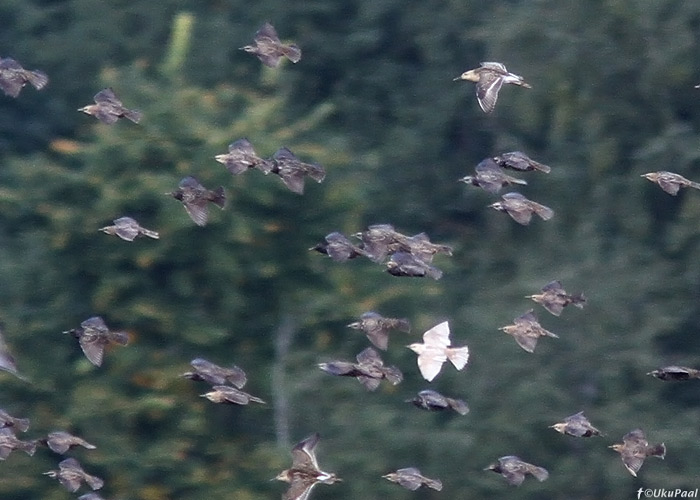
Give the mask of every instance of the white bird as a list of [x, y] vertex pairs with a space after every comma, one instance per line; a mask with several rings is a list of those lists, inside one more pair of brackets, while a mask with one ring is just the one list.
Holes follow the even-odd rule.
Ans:
[[469, 358], [469, 350], [467, 346], [457, 347], [450, 347], [450, 341], [449, 337], [450, 333], [449, 325], [447, 321], [437, 325], [424, 333], [423, 337], [424, 343], [414, 343], [408, 346], [406, 346], [418, 354], [417, 363], [422, 375], [427, 381], [431, 381], [437, 376], [441, 369], [444, 362], [450, 360], [457, 370], [462, 370], [467, 363]]

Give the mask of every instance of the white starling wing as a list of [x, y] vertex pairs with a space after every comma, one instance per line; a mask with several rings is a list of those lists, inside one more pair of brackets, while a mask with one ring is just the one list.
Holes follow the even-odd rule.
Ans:
[[418, 355], [417, 363], [422, 376], [429, 382], [435, 378], [441, 370], [442, 366], [447, 359], [444, 347], [443, 348], [433, 349], [428, 349]]
[[435, 347], [447, 347], [451, 344], [449, 338], [450, 334], [449, 323], [446, 321], [435, 326], [424, 333], [423, 338], [426, 346]]

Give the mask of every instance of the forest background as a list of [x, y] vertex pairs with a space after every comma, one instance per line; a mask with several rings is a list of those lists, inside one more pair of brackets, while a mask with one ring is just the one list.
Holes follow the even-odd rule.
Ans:
[[[666, 169], [700, 181], [700, 66], [700, 3], [669, 0], [493, 0], [386, 0], [224, 1], [4, 0], [0, 5], [0, 54], [47, 73], [51, 82], [41, 93], [26, 87], [17, 100], [0, 95], [0, 314], [7, 341], [30, 384], [0, 372], [0, 407], [33, 423], [25, 438], [37, 438], [54, 429], [70, 430], [99, 446], [73, 452], [88, 471], [106, 479], [105, 499], [178, 500], [279, 498], [287, 485], [269, 480], [290, 463], [289, 447], [312, 432], [320, 432], [319, 463], [346, 481], [314, 489], [313, 499], [501, 498], [591, 500], [632, 498], [639, 488], [700, 488], [700, 401], [698, 383], [664, 383], [645, 374], [668, 363], [700, 367], [700, 193], [690, 189], [673, 198], [639, 175]], [[362, 259], [340, 264], [308, 249], [333, 230], [350, 234], [376, 223], [390, 223], [406, 235], [426, 231], [433, 241], [454, 246], [454, 256], [434, 259], [445, 274], [441, 280], [391, 277], [381, 266]], [[524, 227], [486, 206], [498, 198], [459, 182], [482, 158], [517, 149], [552, 167], [552, 174], [527, 173], [523, 194], [556, 210], [554, 219]], [[369, 393], [354, 380], [331, 377], [317, 369], [317, 362], [351, 359], [368, 344], [366, 337], [344, 326], [370, 310], [411, 320], [412, 334], [394, 334], [384, 360], [403, 369], [405, 382]], [[213, 157], [244, 136], [266, 157], [285, 145], [303, 159], [324, 165], [328, 174], [323, 184], [308, 183], [303, 197], [288, 191], [278, 179], [253, 171], [233, 178]], [[16, 451], [0, 467], [0, 498], [59, 500], [75, 498], [41, 472], [55, 468], [61, 457], [41, 448], [33, 458]], [[236, 363], [249, 373], [248, 391], [268, 401], [266, 406], [237, 407], [212, 404], [199, 396], [207, 387], [178, 377], [198, 355], [220, 364]], [[462, 373], [448, 365], [431, 385], [420, 378], [413, 353], [403, 347], [443, 320], [450, 320], [454, 344], [469, 344], [473, 358]], [[534, 88], [504, 87], [493, 115], [480, 112], [472, 85], [452, 79], [482, 61], [500, 61]], [[109, 351], [101, 369], [88, 364], [74, 339], [61, 334], [94, 314], [131, 335], [130, 346]], [[208, 227], [195, 227], [177, 201], [163, 195], [192, 173], [209, 187], [224, 185], [231, 199], [226, 211], [213, 210]], [[302, 61], [270, 70], [240, 49], [266, 20], [275, 25], [282, 38], [302, 46]], [[635, 479], [609, 447], [635, 426], [669, 448], [665, 461], [649, 458]], [[144, 111], [143, 123], [107, 126], [75, 110], [108, 85], [130, 106]], [[590, 299], [585, 309], [567, 309], [558, 319], [524, 298], [554, 278]], [[558, 339], [543, 339], [531, 355], [497, 329], [532, 307]], [[530, 478], [517, 490], [483, 467], [510, 453], [551, 471], [544, 484]], [[467, 401], [472, 411], [467, 416], [425, 413], [403, 401], [427, 386]], [[410, 465], [445, 483], [443, 492], [408, 492], [379, 476]], [[128, 243], [96, 231], [124, 214], [161, 233], [161, 239]], [[560, 435], [548, 426], [581, 409], [605, 435], [585, 440]]]

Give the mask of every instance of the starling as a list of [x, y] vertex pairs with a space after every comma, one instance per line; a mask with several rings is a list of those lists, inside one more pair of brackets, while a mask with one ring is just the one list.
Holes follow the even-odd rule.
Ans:
[[357, 363], [353, 363], [342, 361], [333, 361], [326, 363], [322, 363], [318, 365], [320, 369], [332, 375], [354, 377], [369, 391], [373, 391], [377, 389], [382, 379], [386, 379], [394, 385], [399, 384], [403, 379], [403, 374], [396, 366], [385, 366], [379, 354], [372, 348], [368, 347], [356, 356]]
[[459, 181], [479, 187], [490, 193], [498, 193], [504, 186], [516, 184], [523, 185], [528, 185], [525, 180], [515, 178], [508, 175], [498, 166], [494, 160], [490, 158], [486, 158], [479, 163], [475, 168], [476, 175], [462, 177]]
[[502, 195], [502, 201], [494, 203], [488, 206], [497, 210], [506, 212], [517, 222], [523, 225], [529, 225], [533, 213], [536, 214], [545, 221], [551, 219], [554, 215], [554, 211], [550, 208], [530, 200], [525, 197], [521, 194], [516, 192], [511, 192]]
[[76, 492], [83, 481], [93, 490], [97, 490], [103, 487], [104, 482], [101, 478], [87, 474], [77, 460], [73, 458], [67, 458], [59, 463], [59, 470], [53, 470], [43, 473], [52, 478], [57, 478], [62, 485], [70, 492]]
[[78, 339], [80, 346], [88, 360], [94, 365], [99, 367], [102, 363], [105, 347], [112, 342], [123, 346], [127, 345], [129, 339], [127, 333], [122, 331], [113, 331], [109, 330], [103, 319], [99, 315], [88, 319], [82, 322], [79, 328], [69, 330], [62, 333], [69, 334]]
[[126, 118], [138, 124], [142, 117], [142, 113], [137, 110], [131, 110], [124, 107], [121, 100], [117, 97], [111, 88], [107, 88], [98, 92], [94, 97], [95, 104], [88, 105], [78, 109], [84, 113], [95, 116], [100, 121], [107, 124], [113, 124], [120, 118]]
[[0, 409], [0, 428], [6, 428], [11, 427], [21, 432], [26, 432], [30, 425], [30, 421], [25, 418], [16, 418], [10, 415], [4, 410]]
[[201, 395], [201, 397], [205, 397], [215, 403], [219, 403], [243, 405], [247, 405], [251, 402], [262, 404], [267, 404], [263, 400], [233, 387], [222, 385], [212, 386], [213, 391]]
[[562, 434], [577, 437], [584, 437], [599, 436], [601, 435], [600, 431], [591, 425], [587, 418], [583, 414], [583, 410], [573, 415], [566, 417], [563, 422], [554, 424], [550, 427]]
[[107, 234], [112, 235], [116, 234], [120, 238], [127, 241], [132, 241], [137, 237], [141, 235], [155, 239], [159, 239], [159, 235], [158, 232], [146, 229], [140, 226], [138, 222], [132, 218], [128, 217], [121, 217], [113, 221], [115, 225], [102, 227], [98, 230]]
[[427, 263], [418, 257], [410, 253], [402, 252], [397, 252], [392, 255], [390, 259], [386, 264], [387, 272], [394, 276], [423, 277], [427, 276], [439, 281], [443, 274], [441, 270]]
[[678, 174], [666, 171], [658, 171], [644, 174], [640, 176], [658, 184], [665, 192], [674, 196], [678, 193], [681, 187], [689, 187], [697, 189], [700, 189], [700, 183], [691, 181]]
[[14, 357], [11, 353], [4, 337], [3, 327], [0, 323], [0, 369], [5, 371], [24, 381], [28, 381], [26, 377], [19, 373]]
[[654, 445], [650, 445], [641, 429], [635, 429], [623, 436], [623, 444], [615, 444], [609, 447], [618, 452], [621, 456], [624, 465], [631, 474], [636, 477], [646, 457], [653, 456], [663, 459], [665, 457], [666, 449], [664, 443]]
[[461, 415], [465, 415], [470, 411], [468, 406], [463, 400], [446, 397], [439, 393], [430, 389], [426, 389], [419, 392], [415, 398], [407, 400], [405, 401], [413, 403], [416, 407], [430, 411], [440, 411], [448, 409], [452, 409]]
[[493, 111], [495, 107], [500, 89], [504, 83], [513, 84], [527, 88], [531, 88], [522, 77], [508, 72], [503, 64], [496, 62], [482, 62], [479, 68], [472, 69], [463, 73], [453, 80], [464, 80], [476, 82], [476, 94], [479, 105], [484, 113], [489, 113]]
[[317, 164], [305, 163], [299, 160], [288, 148], [284, 147], [276, 151], [271, 160], [272, 164], [271, 172], [279, 175], [285, 185], [293, 192], [301, 195], [304, 191], [304, 177], [307, 176], [320, 183], [324, 180], [326, 173], [323, 167]]
[[516, 456], [505, 456], [499, 458], [497, 463], [490, 464], [485, 470], [491, 470], [500, 474], [512, 485], [517, 486], [521, 485], [526, 475], [529, 474], [533, 475], [537, 480], [541, 482], [547, 479], [549, 474], [545, 468], [536, 466], [525, 462]]
[[583, 308], [587, 301], [586, 297], [582, 293], [575, 295], [568, 295], [559, 280], [553, 280], [541, 289], [542, 293], [524, 297], [529, 298], [540, 304], [553, 315], [558, 316], [562, 313], [564, 307], [571, 304], [580, 309]]
[[392, 225], [388, 224], [375, 224], [368, 227], [366, 231], [360, 233], [356, 233], [354, 236], [362, 240], [364, 250], [372, 261], [377, 262], [382, 262], [388, 255], [397, 251], [400, 249], [399, 240], [407, 237], [396, 231]]
[[37, 443], [36, 441], [23, 441], [17, 438], [11, 427], [4, 427], [0, 429], [0, 460], [4, 460], [7, 459], [11, 452], [18, 449], [23, 451], [30, 456], [34, 455], [36, 449]]
[[401, 249], [416, 257], [424, 262], [428, 263], [432, 262], [433, 256], [437, 254], [444, 254], [451, 257], [453, 250], [451, 246], [431, 243], [428, 236], [423, 232], [413, 236], [403, 237], [400, 242]]
[[493, 158], [493, 161], [501, 167], [521, 171], [529, 171], [536, 170], [545, 173], [549, 173], [551, 168], [530, 158], [522, 152], [517, 151], [502, 154]]
[[242, 369], [235, 365], [228, 367], [222, 367], [202, 358], [195, 358], [190, 363], [194, 371], [184, 373], [182, 376], [191, 380], [198, 381], [204, 381], [213, 386], [221, 386], [229, 384], [239, 389], [243, 388], [247, 382], [247, 378], [246, 374]]
[[407, 318], [386, 318], [375, 312], [371, 311], [362, 314], [359, 321], [346, 325], [350, 328], [362, 330], [373, 345], [382, 350], [388, 350], [389, 331], [394, 329], [409, 333], [410, 331], [410, 324]]
[[65, 454], [70, 449], [77, 446], [81, 446], [90, 450], [96, 449], [96, 446], [93, 445], [81, 438], [64, 431], [56, 431], [48, 434], [46, 438], [38, 440], [38, 442], [49, 447], [53, 451], [60, 454]]
[[48, 84], [48, 77], [44, 72], [36, 70], [25, 70], [18, 62], [11, 58], [0, 58], [0, 87], [6, 95], [14, 98], [18, 97], [23, 87], [29, 82], [35, 89], [40, 90]]
[[207, 190], [195, 177], [189, 176], [182, 179], [179, 184], [177, 190], [166, 194], [174, 198], [182, 203], [191, 219], [199, 226], [206, 226], [208, 218], [208, 202], [213, 203], [223, 210], [226, 203], [226, 194], [223, 187], [221, 186], [214, 190]]
[[248, 169], [257, 168], [266, 174], [270, 173], [272, 166], [271, 162], [263, 159], [256, 154], [251, 143], [247, 139], [243, 138], [231, 143], [228, 147], [228, 153], [215, 156], [215, 160], [224, 165], [231, 174], [238, 175], [247, 171]]
[[426, 331], [423, 336], [424, 343], [414, 343], [408, 346], [413, 351], [418, 355], [417, 360], [418, 366], [423, 377], [430, 382], [437, 376], [441, 369], [444, 362], [450, 360], [457, 370], [462, 370], [467, 363], [469, 358], [469, 350], [467, 346], [457, 347], [450, 347], [450, 331], [448, 322], [446, 321]]
[[271, 67], [277, 67], [282, 57], [286, 57], [293, 63], [297, 63], [301, 58], [301, 50], [297, 45], [293, 44], [286, 45], [281, 42], [274, 27], [269, 23], [265, 23], [257, 32], [254, 38], [254, 45], [246, 45], [240, 49], [253, 54], [266, 66]]
[[382, 476], [382, 477], [403, 487], [409, 490], [414, 491], [424, 485], [437, 491], [441, 491], [443, 486], [441, 480], [428, 478], [421, 474], [420, 470], [414, 467], [397, 469], [396, 471]]
[[319, 433], [314, 433], [294, 446], [292, 450], [292, 467], [281, 472], [275, 479], [290, 483], [290, 487], [282, 497], [283, 500], [307, 500], [313, 487], [319, 483], [328, 484], [343, 481], [333, 473], [324, 472], [319, 468], [315, 454], [315, 448], [320, 438]]
[[325, 242], [319, 243], [309, 249], [327, 255], [337, 262], [343, 262], [361, 256], [371, 257], [365, 250], [351, 243], [346, 236], [338, 232], [334, 232], [325, 236]]
[[536, 316], [534, 315], [533, 310], [529, 311], [514, 319], [514, 324], [505, 326], [498, 329], [514, 337], [519, 346], [529, 353], [534, 352], [538, 338], [542, 336], [546, 336], [558, 338], [557, 335], [541, 327]]
[[693, 379], [700, 379], [700, 370], [686, 367], [674, 366], [667, 366], [647, 373], [647, 375], [651, 375], [661, 380], [668, 381], [681, 381]]

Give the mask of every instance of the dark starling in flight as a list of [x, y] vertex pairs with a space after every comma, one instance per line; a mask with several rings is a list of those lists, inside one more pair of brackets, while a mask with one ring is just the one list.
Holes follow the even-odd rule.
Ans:
[[505, 326], [498, 329], [514, 337], [519, 346], [530, 353], [534, 352], [538, 338], [544, 336], [558, 338], [557, 335], [541, 327], [536, 316], [534, 315], [533, 310], [529, 311], [514, 319], [514, 324]]
[[11, 452], [18, 449], [23, 451], [30, 456], [34, 455], [36, 449], [37, 443], [36, 441], [23, 441], [18, 439], [10, 427], [0, 428], [0, 460], [4, 460], [7, 459]]
[[182, 203], [191, 219], [199, 226], [206, 226], [208, 218], [208, 202], [213, 203], [221, 209], [224, 209], [226, 202], [226, 194], [224, 188], [221, 186], [214, 190], [207, 190], [195, 177], [189, 176], [181, 180], [176, 190], [166, 194], [174, 198]]
[[571, 304], [580, 309], [586, 304], [587, 300], [582, 293], [574, 295], [567, 294], [559, 280], [553, 280], [541, 289], [542, 293], [524, 297], [529, 298], [540, 304], [553, 315], [558, 316], [562, 313], [564, 307]]
[[78, 109], [78, 110], [95, 117], [102, 122], [108, 124], [113, 124], [120, 118], [126, 118], [138, 124], [142, 117], [142, 113], [137, 110], [131, 110], [124, 107], [121, 100], [117, 97], [111, 88], [107, 88], [98, 92], [94, 97], [95, 104], [88, 105]]
[[70, 449], [77, 446], [81, 446], [90, 450], [96, 449], [96, 446], [93, 445], [81, 438], [64, 431], [56, 431], [48, 434], [47, 438], [40, 439], [38, 442], [49, 447], [54, 453], [65, 454]]
[[6, 428], [10, 427], [17, 430], [21, 432], [26, 432], [30, 425], [30, 421], [25, 418], [16, 418], [10, 415], [4, 410], [0, 409], [0, 428]]
[[623, 436], [623, 444], [615, 444], [608, 447], [620, 453], [623, 463], [629, 472], [636, 477], [646, 457], [653, 456], [663, 459], [665, 457], [666, 449], [664, 443], [654, 445], [650, 445], [641, 429], [635, 429]]
[[494, 62], [482, 62], [479, 67], [465, 72], [453, 80], [466, 80], [476, 83], [476, 94], [479, 105], [484, 113], [491, 113], [495, 107], [500, 89], [504, 83], [513, 84], [526, 88], [532, 88], [524, 80], [521, 76], [508, 72], [506, 68], [502, 63]]
[[353, 259], [359, 256], [363, 256], [370, 257], [365, 250], [351, 243], [346, 236], [338, 232], [334, 232], [327, 235], [324, 242], [319, 243], [310, 249], [329, 256], [336, 262], [344, 262], [350, 259]]
[[251, 402], [262, 404], [267, 404], [263, 400], [233, 387], [222, 385], [212, 386], [213, 391], [201, 395], [201, 397], [205, 397], [214, 403], [218, 403], [242, 405], [247, 405]]
[[132, 241], [137, 237], [141, 235], [155, 239], [159, 239], [159, 233], [142, 227], [137, 221], [130, 217], [121, 217], [113, 221], [114, 225], [102, 227], [98, 230], [110, 235], [116, 235], [122, 239], [128, 241]]
[[108, 344], [113, 343], [124, 346], [128, 344], [129, 337], [127, 333], [122, 331], [113, 331], [109, 330], [103, 319], [99, 315], [88, 319], [82, 322], [79, 328], [69, 330], [62, 333], [69, 334], [78, 339], [80, 346], [88, 360], [94, 365], [99, 367], [102, 363], [105, 348]]
[[57, 478], [60, 483], [70, 492], [75, 492], [79, 489], [82, 482], [85, 482], [92, 490], [97, 490], [103, 487], [104, 482], [101, 478], [87, 474], [83, 469], [80, 463], [75, 458], [67, 458], [59, 463], [59, 469], [46, 472], [44, 474], [52, 478]]
[[376, 390], [379, 386], [382, 379], [386, 379], [395, 386], [403, 380], [403, 374], [396, 366], [385, 366], [377, 351], [370, 347], [368, 347], [356, 356], [357, 363], [341, 361], [334, 361], [318, 364], [319, 368], [327, 373], [338, 376], [342, 376], [355, 377], [367, 390], [372, 391]]
[[550, 428], [554, 428], [557, 432], [571, 436], [578, 437], [588, 437], [601, 435], [600, 431], [591, 425], [588, 419], [584, 415], [582, 411], [573, 415], [566, 417], [563, 422], [553, 424]]
[[469, 358], [469, 350], [467, 346], [457, 347], [448, 347], [451, 345], [449, 323], [445, 321], [426, 331], [423, 336], [424, 343], [414, 343], [406, 346], [417, 354], [417, 361], [419, 369], [423, 377], [429, 382], [433, 380], [441, 370], [442, 366], [445, 361], [450, 360], [457, 370], [462, 370], [467, 363]]
[[383, 350], [388, 350], [389, 331], [394, 329], [405, 332], [410, 332], [410, 322], [405, 318], [386, 318], [375, 312], [371, 311], [362, 314], [359, 321], [354, 322], [347, 325], [350, 328], [362, 330], [373, 345]]
[[451, 409], [462, 415], [466, 415], [469, 411], [469, 407], [463, 400], [446, 397], [433, 390], [427, 389], [419, 392], [415, 398], [407, 400], [405, 401], [413, 403], [416, 407], [430, 411], [439, 411]]
[[372, 261], [377, 262], [382, 262], [389, 255], [397, 251], [401, 248], [399, 245], [399, 240], [407, 237], [396, 231], [392, 225], [388, 224], [375, 224], [368, 227], [366, 231], [354, 234], [354, 236], [362, 240], [364, 250]]
[[681, 187], [689, 187], [697, 189], [700, 189], [700, 183], [691, 181], [678, 174], [666, 171], [660, 171], [643, 174], [642, 177], [656, 183], [667, 193], [676, 196]]
[[441, 480], [428, 478], [421, 474], [420, 470], [414, 467], [397, 469], [396, 471], [382, 476], [382, 477], [403, 487], [409, 490], [414, 491], [424, 485], [437, 491], [441, 491], [443, 486]]
[[668, 381], [681, 381], [693, 379], [700, 379], [700, 370], [686, 367], [676, 366], [667, 366], [647, 373], [647, 375], [651, 375], [661, 380]]
[[442, 271], [426, 262], [413, 254], [405, 252], [397, 252], [392, 254], [390, 260], [386, 262], [387, 272], [394, 276], [423, 277], [427, 276], [439, 281], [442, 276]]
[[0, 58], [0, 87], [6, 95], [16, 98], [18, 97], [23, 87], [29, 82], [35, 89], [40, 90], [48, 84], [48, 77], [44, 72], [36, 70], [26, 70], [15, 60], [11, 58]]
[[297, 63], [301, 58], [301, 50], [296, 44], [282, 44], [275, 29], [271, 24], [266, 22], [257, 32], [254, 38], [254, 45], [246, 45], [240, 49], [256, 55], [263, 64], [269, 67], [277, 67], [282, 57], [286, 57], [293, 63]]
[[437, 244], [431, 243], [427, 234], [423, 232], [409, 237], [401, 235], [403, 239], [399, 240], [401, 251], [406, 251], [424, 262], [428, 263], [432, 262], [433, 256], [437, 254], [444, 254], [448, 256], [452, 256], [453, 248], [447, 245]]
[[502, 154], [493, 158], [494, 161], [501, 167], [521, 171], [531, 171], [536, 170], [545, 173], [549, 173], [552, 169], [550, 167], [531, 159], [525, 154], [519, 151], [515, 151]]
[[499, 192], [504, 186], [516, 184], [523, 185], [528, 185], [525, 180], [515, 178], [506, 174], [496, 163], [492, 158], [486, 158], [479, 163], [475, 168], [476, 175], [462, 177], [459, 181], [475, 186], [480, 187], [486, 191], [494, 194]]
[[184, 373], [182, 376], [191, 380], [198, 381], [204, 381], [213, 386], [232, 385], [239, 389], [243, 388], [247, 382], [247, 378], [246, 374], [242, 369], [235, 365], [228, 367], [222, 367], [202, 358], [195, 358], [190, 363], [194, 371]]
[[271, 172], [277, 174], [291, 191], [298, 194], [303, 194], [304, 190], [304, 177], [308, 176], [320, 184], [324, 180], [326, 173], [324, 169], [321, 165], [314, 163], [306, 163], [299, 160], [288, 148], [284, 147], [276, 151], [271, 159], [272, 163]]
[[511, 485], [518, 486], [522, 484], [526, 475], [529, 474], [533, 475], [537, 480], [541, 482], [547, 479], [549, 474], [545, 468], [533, 465], [523, 461], [518, 456], [506, 456], [498, 458], [498, 462], [489, 465], [485, 470], [491, 470], [502, 475]]
[[0, 324], [0, 369], [10, 373], [21, 380], [27, 381], [26, 377], [19, 373], [14, 357], [11, 353], [4, 337], [4, 329], [2, 324]]
[[507, 212], [515, 221], [523, 225], [529, 225], [533, 213], [536, 214], [545, 221], [551, 219], [554, 215], [554, 211], [550, 208], [530, 200], [521, 194], [516, 192], [512, 192], [502, 195], [502, 201], [494, 203], [488, 206], [499, 211]]
[[252, 145], [247, 139], [243, 138], [231, 143], [228, 147], [228, 153], [215, 156], [215, 160], [223, 164], [230, 173], [236, 175], [242, 174], [249, 169], [256, 168], [267, 174], [272, 170], [273, 166], [271, 162], [260, 157], [256, 153]]
[[283, 500], [307, 500], [313, 487], [319, 483], [328, 484], [343, 481], [333, 473], [324, 472], [319, 468], [315, 454], [315, 448], [319, 441], [320, 437], [318, 433], [314, 433], [294, 446], [292, 450], [292, 467], [281, 472], [275, 479], [289, 483], [290, 487], [282, 497]]

